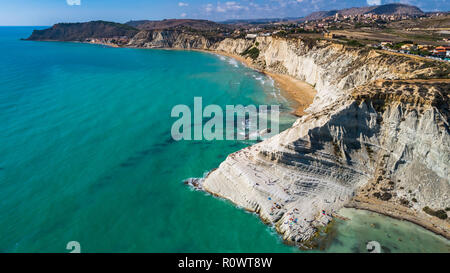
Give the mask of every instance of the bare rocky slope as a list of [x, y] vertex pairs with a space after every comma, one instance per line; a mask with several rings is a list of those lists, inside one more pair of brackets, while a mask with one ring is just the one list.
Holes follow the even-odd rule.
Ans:
[[163, 20], [155, 21], [146, 20], [134, 21], [130, 21], [124, 24], [143, 30], [162, 30], [166, 29], [187, 28], [200, 31], [223, 30], [228, 30], [233, 29], [233, 25], [226, 25], [206, 20], [182, 19], [167, 19]]
[[[448, 219], [440, 219], [429, 214], [438, 211], [442, 212], [450, 207], [449, 161], [450, 157], [450, 143], [448, 117], [449, 80], [432, 78], [448, 78], [448, 64], [439, 65], [407, 57], [392, 55], [372, 50], [351, 48], [323, 41], [313, 42], [266, 37], [257, 39], [253, 44], [260, 52], [254, 63], [257, 68], [290, 75], [316, 87], [317, 95], [307, 114], [299, 119], [291, 128], [272, 138], [230, 155], [219, 167], [208, 175], [201, 184], [206, 191], [230, 200], [241, 207], [258, 213], [265, 222], [273, 224], [285, 240], [302, 244], [308, 241], [330, 222], [338, 209], [344, 206], [360, 207], [412, 221], [449, 238], [450, 227]], [[225, 40], [214, 46], [214, 50], [239, 54], [249, 47], [249, 40]]]
[[351, 8], [339, 10], [322, 11], [314, 12], [302, 19], [305, 20], [319, 20], [327, 17], [334, 16], [338, 13], [344, 16], [355, 16], [362, 15], [370, 13], [380, 15], [411, 15], [415, 16], [420, 15], [424, 15], [425, 13], [417, 7], [409, 5], [397, 3], [390, 3], [392, 4], [376, 5], [372, 6]]
[[288, 75], [311, 84], [317, 91], [317, 95], [304, 116], [298, 119], [292, 127], [276, 136], [232, 154], [205, 178], [194, 181], [197, 186], [213, 194], [227, 199], [241, 207], [259, 214], [266, 223], [273, 225], [286, 241], [305, 246], [330, 223], [338, 210], [345, 206], [366, 209], [414, 222], [450, 239], [450, 226], [447, 212], [450, 207], [450, 190], [449, 169], [450, 155], [449, 116], [449, 64], [400, 55], [395, 55], [371, 49], [354, 48], [321, 40], [291, 39], [271, 37], [259, 37], [255, 40], [209, 37], [201, 34], [175, 30], [142, 30], [127, 41], [127, 47], [197, 49], [226, 54], [244, 55], [255, 69]]
[[92, 22], [80, 23], [59, 23], [47, 29], [39, 30], [34, 30], [30, 37], [26, 40], [53, 41], [80, 41], [82, 42], [88, 39], [98, 38], [109, 39], [121, 37], [132, 37], [137, 34], [139, 30], [131, 26], [123, 24], [104, 21], [90, 21]]

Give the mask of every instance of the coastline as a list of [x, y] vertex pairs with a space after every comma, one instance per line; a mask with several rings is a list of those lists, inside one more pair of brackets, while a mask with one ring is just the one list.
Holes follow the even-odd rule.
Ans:
[[[385, 204], [380, 203], [375, 200], [361, 200], [359, 195], [357, 195], [347, 203], [344, 207], [368, 211], [396, 219], [410, 222], [446, 239], [450, 241], [450, 224], [446, 221], [424, 214], [419, 214], [407, 211], [407, 209], [402, 207], [398, 208], [394, 205], [390, 207]], [[253, 64], [252, 60], [238, 55], [220, 51], [198, 50], [198, 51], [226, 56], [235, 59], [243, 64], [272, 78], [286, 97], [297, 104], [293, 114], [300, 117], [305, 114], [304, 110], [308, 108], [313, 101], [317, 91], [310, 85], [289, 75], [272, 73], [268, 71], [259, 69]], [[214, 196], [227, 200], [232, 201], [228, 198], [205, 190]], [[253, 210], [266, 225], [268, 220], [263, 218], [259, 212]], [[333, 214], [333, 218], [340, 218], [335, 216]]]
[[[312, 102], [316, 94], [314, 88], [306, 83], [288, 75], [272, 73], [264, 70], [258, 69], [253, 63], [251, 59], [245, 58], [239, 55], [229, 53], [221, 51], [217, 51], [201, 49], [182, 49], [162, 48], [160, 49], [169, 50], [198, 51], [201, 52], [220, 55], [232, 58], [240, 62], [246, 66], [269, 76], [274, 80], [282, 92], [286, 94], [288, 98], [297, 103], [297, 107], [293, 114], [300, 116], [304, 115], [304, 111]], [[401, 220], [405, 220], [418, 225], [436, 234], [440, 235], [449, 240], [450, 240], [450, 226], [446, 221], [447, 229], [442, 227], [443, 221], [430, 217], [423, 217], [420, 215], [413, 215], [404, 211], [402, 208], [389, 207], [383, 204], [379, 204], [375, 201], [371, 200], [362, 200], [357, 196], [344, 206], [345, 207], [370, 211]], [[228, 198], [212, 193], [212, 195], [226, 199]], [[102, 43], [87, 43], [90, 44], [98, 44], [108, 46], [110, 46]], [[119, 48], [126, 48], [128, 47], [115, 46]], [[438, 221], [440, 225], [436, 224]]]
[[[266, 70], [262, 70], [256, 67], [250, 59], [236, 54], [233, 54], [222, 51], [215, 51], [203, 49], [186, 49], [164, 48], [155, 48], [153, 49], [188, 51], [194, 51], [219, 55], [232, 58], [240, 62], [244, 65], [265, 75], [273, 79], [275, 83], [285, 97], [289, 100], [294, 103], [295, 110], [291, 113], [299, 118], [304, 115], [307, 108], [312, 104], [317, 92], [314, 87], [303, 81], [297, 79], [289, 75], [270, 72]], [[113, 48], [136, 48], [132, 47], [120, 46], [112, 43], [96, 42], [74, 42], [79, 43], [95, 45], [100, 45]]]
[[312, 103], [317, 92], [312, 86], [305, 82], [297, 79], [289, 75], [281, 74], [270, 72], [266, 70], [262, 70], [254, 66], [251, 59], [242, 57], [242, 56], [221, 51], [213, 51], [197, 49], [190, 49], [193, 51], [197, 51], [206, 53], [215, 54], [232, 58], [240, 62], [244, 65], [259, 72], [264, 74], [274, 80], [275, 83], [285, 97], [291, 101], [295, 103], [295, 110], [291, 113], [299, 118], [304, 115], [306, 110]]
[[395, 206], [390, 206], [387, 204], [380, 204], [379, 205], [380, 201], [369, 198], [354, 196], [356, 197], [343, 207], [356, 209], [369, 211], [390, 217], [395, 219], [407, 221], [422, 227], [425, 229], [443, 237], [450, 241], [450, 224], [444, 220], [441, 220], [432, 216], [425, 215], [421, 215], [412, 212], [408, 212], [407, 208]]
[[288, 75], [277, 74], [270, 72], [264, 71], [264, 73], [270, 77], [275, 81], [282, 92], [288, 98], [296, 103], [295, 110], [293, 114], [300, 117], [304, 115], [306, 110], [312, 103], [317, 92], [312, 86], [303, 81], [294, 78]]

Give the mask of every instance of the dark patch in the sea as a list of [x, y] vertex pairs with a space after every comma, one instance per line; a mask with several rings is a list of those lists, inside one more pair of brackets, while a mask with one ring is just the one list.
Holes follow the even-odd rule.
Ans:
[[132, 156], [127, 159], [130, 161], [136, 161], [142, 158], [142, 156], [138, 154], [133, 156]]
[[170, 144], [176, 142], [172, 137], [170, 137], [166, 139], [165, 144]]
[[124, 162], [126, 163], [122, 163], [121, 162], [120, 167], [125, 167], [123, 168], [130, 167], [137, 165], [129, 162]]
[[242, 143], [236, 142], [235, 142], [230, 146], [232, 147], [236, 147], [240, 145]]
[[149, 149], [147, 150], [146, 150], [139, 152], [139, 154], [144, 155], [144, 156], [150, 154], [151, 152], [151, 150]]
[[381, 246], [383, 254], [384, 253], [391, 253], [391, 251], [388, 247], [384, 246]]
[[89, 189], [90, 194], [91, 193], [95, 193], [100, 191], [105, 188], [113, 182], [113, 177], [111, 176], [107, 176], [97, 180], [97, 182], [92, 184]]
[[361, 253], [361, 250], [360, 252], [359, 246], [354, 246], [351, 248], [351, 252], [354, 253]]
[[162, 174], [172, 174], [173, 172], [173, 170], [171, 170], [167, 169], [162, 171], [160, 169], [159, 173]]
[[344, 245], [343, 242], [338, 239], [334, 239], [333, 243], [338, 245], [343, 246]]
[[125, 168], [132, 167], [138, 165], [141, 161], [142, 163], [143, 159], [154, 154], [159, 153], [164, 151], [166, 146], [173, 141], [169, 140], [171, 139], [166, 139], [166, 141], [162, 143], [158, 143], [153, 145], [149, 148], [142, 151], [138, 152], [135, 154], [126, 159], [124, 162], [119, 164], [120, 167]]

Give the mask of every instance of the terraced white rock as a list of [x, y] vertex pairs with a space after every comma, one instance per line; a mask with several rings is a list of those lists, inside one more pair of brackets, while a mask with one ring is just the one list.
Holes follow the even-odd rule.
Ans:
[[[415, 189], [417, 200], [410, 208], [420, 214], [424, 206], [439, 208], [449, 207], [450, 182], [448, 173], [450, 152], [448, 113], [449, 81], [395, 81], [391, 79], [406, 79], [415, 78], [419, 75], [432, 77], [435, 70], [425, 65], [403, 57], [383, 55], [373, 51], [363, 51], [345, 48], [337, 45], [321, 44], [307, 48], [301, 40], [296, 44], [291, 41], [268, 38], [258, 38], [260, 56], [254, 63], [268, 70], [290, 75], [314, 85], [318, 92], [317, 98], [308, 110], [308, 114], [299, 119], [291, 128], [272, 138], [232, 154], [215, 170], [209, 174], [202, 184], [204, 190], [227, 199], [244, 208], [258, 213], [265, 222], [274, 224], [285, 240], [303, 242], [312, 238], [318, 228], [327, 224], [335, 212], [349, 202], [359, 189], [378, 178], [398, 185], [387, 191], [391, 203], [400, 202], [408, 189]], [[235, 53], [245, 47], [238, 39], [224, 42], [220, 49]]]

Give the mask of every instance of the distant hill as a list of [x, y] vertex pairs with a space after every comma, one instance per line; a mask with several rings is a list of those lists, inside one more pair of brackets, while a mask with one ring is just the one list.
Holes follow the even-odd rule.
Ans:
[[34, 30], [28, 40], [47, 40], [70, 41], [81, 41], [87, 38], [109, 38], [125, 36], [132, 38], [139, 30], [131, 26], [123, 24], [103, 21], [90, 21], [92, 22], [80, 23], [62, 23], [56, 24], [50, 28], [42, 30]]
[[232, 28], [226, 25], [206, 20], [182, 19], [166, 19], [159, 21], [144, 20], [136, 21], [130, 21], [124, 24], [140, 29], [145, 30], [159, 30], [166, 29], [183, 28], [188, 28], [197, 30], [202, 31], [208, 31], [227, 28]]
[[328, 17], [333, 16], [337, 13], [346, 16], [353, 16], [366, 14], [370, 13], [380, 15], [424, 15], [425, 13], [421, 10], [418, 7], [404, 4], [384, 4], [386, 5], [371, 6], [365, 7], [351, 8], [340, 10], [320, 11], [312, 13], [304, 18], [303, 20], [319, 20]]
[[446, 14], [448, 15], [443, 16], [427, 18], [423, 18], [422, 20], [404, 20], [390, 23], [387, 27], [396, 29], [417, 28], [450, 28], [450, 14]]
[[220, 23], [225, 24], [247, 24], [252, 25], [261, 24], [265, 24], [281, 22], [285, 22], [297, 20], [302, 19], [298, 17], [287, 17], [285, 18], [270, 18], [250, 19], [232, 19], [220, 22]]

